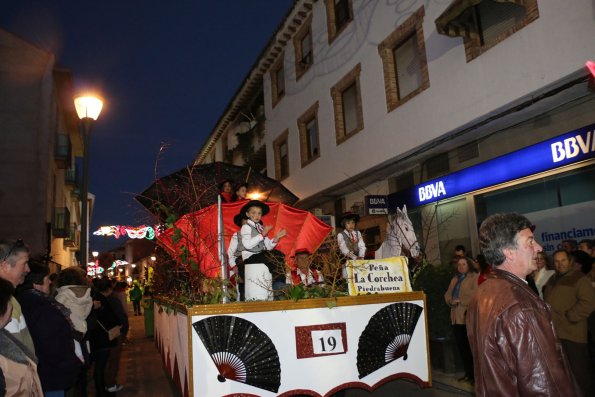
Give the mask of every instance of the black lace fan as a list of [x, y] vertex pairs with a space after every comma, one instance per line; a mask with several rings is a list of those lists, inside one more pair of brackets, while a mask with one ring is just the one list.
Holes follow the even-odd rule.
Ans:
[[366, 326], [359, 339], [357, 358], [357, 365], [360, 379], [366, 376], [400, 357], [407, 359], [407, 349], [419, 318], [423, 310], [420, 305], [406, 303], [395, 303], [385, 307], [374, 314]]
[[281, 371], [278, 353], [270, 338], [254, 324], [247, 320], [233, 316], [213, 316], [193, 323], [193, 326], [213, 360], [219, 372], [218, 379], [221, 383], [228, 379], [237, 381], [256, 387], [274, 392], [278, 391], [280, 384]]

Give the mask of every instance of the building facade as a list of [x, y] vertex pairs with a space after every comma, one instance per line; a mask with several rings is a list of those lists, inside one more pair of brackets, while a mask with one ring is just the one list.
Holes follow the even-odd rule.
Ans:
[[74, 108], [71, 71], [56, 67], [54, 55], [0, 28], [0, 181], [0, 235], [4, 238], [22, 238], [30, 247], [33, 255], [51, 255], [53, 268], [77, 265], [75, 254], [79, 250], [80, 200], [74, 158], [83, 154], [83, 142], [79, 129], [79, 121]]
[[[561, 237], [594, 238], [595, 228], [594, 86], [585, 62], [595, 56], [594, 4], [590, 1], [580, 0], [567, 7], [554, 0], [429, 2], [425, 1], [395, 2], [338, 0], [296, 1], [197, 155], [196, 163], [220, 160], [247, 161], [251, 158], [225, 157], [231, 151], [257, 153], [266, 158], [266, 172], [280, 181], [300, 198], [299, 207], [334, 216], [346, 210], [360, 211], [368, 245], [373, 249], [382, 240], [386, 216], [369, 214], [370, 196], [384, 197], [388, 212], [406, 204], [428, 258], [433, 263], [448, 261], [456, 244], [466, 245], [470, 253], [478, 254], [477, 226], [490, 214], [501, 211], [514, 211], [526, 214], [538, 225], [537, 236], [550, 252], [560, 243]], [[252, 133], [249, 122], [242, 130], [240, 119], [259, 97], [262, 108], [259, 134]]]

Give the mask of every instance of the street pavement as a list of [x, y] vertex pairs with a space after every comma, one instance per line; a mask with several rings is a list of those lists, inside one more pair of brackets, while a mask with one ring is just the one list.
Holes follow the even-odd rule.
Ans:
[[[135, 396], [150, 397], [179, 397], [180, 395], [168, 378], [158, 350], [152, 337], [145, 337], [144, 322], [144, 316], [134, 316], [132, 306], [128, 304], [128, 310], [130, 329], [128, 337], [130, 342], [123, 345], [117, 379], [117, 383], [125, 387], [117, 393], [106, 393], [105, 396], [129, 397]], [[91, 368], [88, 374], [88, 390], [89, 396], [95, 396]]]
[[[152, 337], [145, 337], [144, 316], [134, 316], [131, 305], [128, 309], [130, 328], [129, 337], [130, 343], [123, 345], [117, 382], [125, 387], [117, 393], [108, 393], [109, 396], [126, 397], [138, 396], [149, 397], [181, 397], [170, 381]], [[432, 378], [433, 386], [425, 389], [410, 381], [404, 380], [395, 380], [380, 387], [371, 393], [360, 389], [350, 389], [345, 391], [345, 397], [395, 397], [458, 397], [473, 396], [472, 387], [468, 384], [456, 382], [456, 378], [463, 374], [444, 374], [433, 370]], [[91, 397], [94, 390], [90, 372], [88, 388]], [[198, 397], [219, 397], [217, 396], [194, 396]]]

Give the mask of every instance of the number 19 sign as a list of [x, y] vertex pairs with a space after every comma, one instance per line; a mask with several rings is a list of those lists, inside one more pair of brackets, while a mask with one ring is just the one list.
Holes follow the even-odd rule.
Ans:
[[346, 323], [332, 323], [330, 324], [325, 324], [306, 326], [301, 326], [295, 327], [296, 337], [296, 353], [298, 359], [324, 356], [340, 354], [345, 354], [347, 351], [347, 346]]

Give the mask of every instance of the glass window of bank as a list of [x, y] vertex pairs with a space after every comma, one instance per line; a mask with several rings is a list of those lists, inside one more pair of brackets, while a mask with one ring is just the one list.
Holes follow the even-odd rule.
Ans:
[[475, 202], [478, 227], [484, 219], [493, 214], [501, 212], [515, 212], [523, 214], [581, 203], [595, 200], [595, 165], [591, 164], [589, 166], [548, 176], [506, 188], [475, 196]]
[[[477, 195], [474, 196], [477, 225], [478, 230], [483, 221], [492, 214], [504, 212], [514, 212], [524, 214], [587, 202], [595, 202], [595, 164], [584, 167], [543, 177], [531, 181]], [[471, 257], [472, 250], [469, 226], [469, 216], [465, 197], [459, 197], [451, 200], [446, 200], [409, 210], [409, 216], [413, 223], [421, 243], [435, 262], [448, 263], [456, 246], [460, 244], [466, 247], [468, 253]], [[431, 242], [437, 240], [438, 247]], [[432, 245], [438, 250], [433, 252]], [[431, 245], [425, 248], [425, 244]]]

